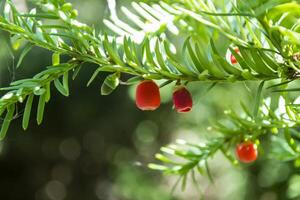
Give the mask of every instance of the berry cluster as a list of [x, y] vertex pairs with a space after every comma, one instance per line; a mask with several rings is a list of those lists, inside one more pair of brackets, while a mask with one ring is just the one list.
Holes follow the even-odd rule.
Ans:
[[[136, 92], [136, 104], [139, 109], [146, 111], [151, 111], [155, 110], [160, 106], [161, 102], [159, 87], [154, 81], [150, 80], [144, 80], [137, 85]], [[190, 93], [185, 86], [179, 85], [181, 86], [176, 86], [173, 92], [173, 105], [177, 112], [182, 113], [188, 112], [192, 109], [193, 103], [192, 97]], [[236, 147], [236, 154], [239, 160], [244, 163], [249, 163], [254, 162], [257, 158], [258, 152], [257, 154], [257, 149], [255, 144], [249, 141], [238, 144]]]
[[[136, 92], [136, 104], [139, 109], [146, 111], [151, 111], [155, 110], [160, 106], [161, 102], [159, 87], [154, 81], [150, 80], [144, 80], [137, 85]], [[193, 103], [192, 97], [190, 93], [185, 86], [180, 85], [176, 86], [173, 92], [173, 103], [175, 110], [179, 113], [184, 113], [188, 112], [192, 109]], [[257, 158], [258, 154], [256, 145], [249, 141], [240, 143], [236, 147], [236, 154], [239, 160], [244, 163], [249, 163], [254, 162]], [[238, 63], [234, 55], [230, 54], [230, 61], [232, 65], [236, 64]], [[239, 48], [234, 48], [235, 52], [240, 53]]]
[[[136, 91], [136, 104], [139, 109], [144, 110], [153, 110], [157, 109], [160, 105], [160, 101], [161, 101], [159, 88], [157, 84], [153, 81], [151, 80], [144, 80], [138, 84]], [[192, 108], [193, 103], [191, 94], [190, 93], [184, 86], [176, 86], [173, 93], [173, 100], [174, 108], [175, 108], [177, 112], [182, 113], [189, 112]]]

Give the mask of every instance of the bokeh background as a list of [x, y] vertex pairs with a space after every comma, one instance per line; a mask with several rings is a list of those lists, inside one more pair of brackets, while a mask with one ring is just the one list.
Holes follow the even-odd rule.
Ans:
[[[193, 111], [187, 114], [178, 114], [172, 109], [171, 96], [173, 84], [161, 89], [163, 104], [156, 112], [142, 112], [137, 109], [134, 102], [134, 87], [121, 86], [109, 96], [100, 96], [100, 87], [105, 75], [100, 75], [90, 87], [85, 86], [96, 66], [86, 65], [76, 80], [71, 83], [71, 95], [67, 99], [53, 90], [52, 100], [47, 104], [44, 120], [41, 126], [37, 126], [33, 115], [28, 131], [21, 130], [21, 118], [23, 106], [19, 105], [19, 116], [12, 124], [6, 139], [0, 143], [0, 200], [194, 200], [198, 199], [217, 200], [267, 200], [300, 199], [300, 176], [291, 163], [280, 163], [274, 160], [268, 159], [264, 152], [260, 152], [260, 160], [254, 164], [237, 167], [233, 166], [221, 155], [217, 154], [209, 163], [214, 180], [214, 184], [205, 176], [196, 176], [200, 184], [194, 185], [190, 179], [186, 188], [183, 192], [180, 187], [174, 187], [178, 177], [163, 175], [146, 167], [149, 162], [155, 162], [154, 156], [161, 146], [171, 143], [181, 138], [191, 142], [201, 142], [209, 140], [217, 135], [206, 130], [212, 120], [220, 120], [224, 118], [223, 111], [229, 108], [240, 110], [239, 105], [241, 100], [251, 105], [253, 94], [250, 90], [256, 87], [258, 83], [248, 83], [220, 84], [207, 93], [210, 83], [194, 83], [189, 85], [195, 102]], [[0, 87], [6, 86], [13, 80], [29, 77], [51, 64], [51, 53], [39, 48], [34, 48], [24, 60], [21, 68], [15, 69], [16, 62], [20, 51], [13, 51], [10, 46], [7, 33], [0, 32]], [[79, 19], [101, 30], [107, 30], [102, 21], [109, 13], [105, 0], [70, 0], [79, 11]], [[21, 9], [27, 10], [30, 5], [22, 0], [15, 0]], [[118, 6], [131, 4], [129, 0], [117, 1]], [[268, 151], [267, 143], [264, 150]]]

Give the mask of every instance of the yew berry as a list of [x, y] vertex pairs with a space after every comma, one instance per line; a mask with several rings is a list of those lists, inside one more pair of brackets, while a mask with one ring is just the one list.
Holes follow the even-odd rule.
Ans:
[[[230, 58], [231, 64], [237, 64], [237, 61], [234, 55], [232, 54], [230, 54]], [[235, 49], [234, 47], [234, 51], [237, 53], [240, 53], [240, 51], [238, 47], [237, 47]]]
[[176, 111], [180, 113], [189, 112], [192, 108], [193, 103], [191, 94], [190, 93], [184, 86], [180, 86], [176, 88], [173, 93], [173, 103], [176, 110]]
[[247, 141], [249, 142], [244, 142], [237, 145], [236, 148], [236, 153], [239, 160], [244, 163], [249, 163], [254, 162], [257, 158], [258, 154], [256, 145], [254, 143]]
[[153, 110], [157, 109], [160, 105], [160, 94], [158, 85], [153, 81], [151, 80], [145, 80], [141, 82], [140, 82], [137, 87], [136, 90], [136, 104], [139, 109], [144, 110]]

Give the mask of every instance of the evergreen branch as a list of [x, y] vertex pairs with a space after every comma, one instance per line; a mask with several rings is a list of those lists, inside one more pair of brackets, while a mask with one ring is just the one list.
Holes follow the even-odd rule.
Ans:
[[[231, 150], [234, 145], [246, 140], [254, 141], [259, 145], [259, 140], [262, 136], [267, 134], [276, 135], [276, 137], [281, 137], [289, 146], [289, 158], [293, 158], [294, 160], [300, 157], [299, 137], [297, 140], [293, 133], [297, 133], [297, 129], [300, 125], [299, 110], [290, 109], [290, 105], [286, 103], [282, 95], [279, 99], [279, 104], [275, 112], [272, 111], [270, 107], [270, 98], [265, 99], [259, 110], [258, 116], [256, 117], [251, 114], [243, 104], [242, 105], [244, 112], [239, 115], [231, 110], [225, 112], [227, 118], [227, 122], [222, 124], [217, 122], [208, 130], [214, 130], [222, 134], [222, 137], [216, 138], [209, 142], [200, 144], [190, 143], [180, 139], [176, 141], [176, 144], [172, 144], [161, 148], [161, 152], [156, 155], [156, 159], [160, 161], [160, 164], [149, 164], [150, 168], [164, 172], [164, 173], [182, 176], [186, 176], [193, 171], [196, 170], [202, 173], [207, 170], [205, 163], [212, 159], [217, 152], [222, 152], [229, 161], [235, 165], [238, 164]], [[297, 98], [295, 102], [300, 101]]]
[[[68, 83], [68, 77], [69, 71], [79, 66], [79, 63], [65, 63], [61, 64], [47, 67], [47, 70], [43, 71], [43, 72], [36, 75], [31, 79], [17, 80], [19, 81], [12, 82], [10, 87], [5, 88], [1, 88], [1, 90], [9, 90], [0, 100], [0, 116], [5, 114], [5, 111], [7, 111], [5, 117], [6, 115], [0, 134], [1, 141], [5, 136], [8, 129], [9, 124], [13, 117], [9, 117], [14, 114], [14, 111], [11, 111], [11, 108], [15, 108], [17, 103], [23, 103], [27, 97], [27, 101], [23, 117], [23, 128], [27, 129], [29, 121], [33, 100], [33, 96], [39, 96], [39, 101], [37, 119], [38, 125], [42, 122], [44, 107], [46, 103], [50, 100], [50, 86], [53, 81], [58, 91], [62, 93], [63, 95], [68, 96], [68, 90], [69, 92]], [[60, 83], [59, 78], [63, 77], [63, 84]], [[11, 120], [6, 120], [7, 117]], [[8, 125], [4, 126], [5, 122]]]
[[[22, 34], [20, 36], [42, 47], [59, 53], [66, 54], [81, 61], [88, 62], [92, 62], [101, 65], [119, 65], [118, 71], [133, 72], [131, 73], [136, 74], [134, 70], [141, 72], [140, 76], [144, 76], [151, 72], [151, 70], [142, 70], [141, 68], [151, 69], [152, 68], [152, 73], [159, 78], [169, 78], [173, 80], [180, 79], [194, 81], [192, 80], [197, 80], [196, 76], [201, 76], [205, 69], [209, 72], [206, 80], [226, 80], [226, 74], [213, 65], [221, 61], [220, 67], [233, 68], [227, 71], [236, 71], [236, 74], [229, 73], [228, 75], [237, 75], [237, 69], [234, 70], [234, 67], [228, 65], [227, 63], [217, 51], [211, 52], [212, 56], [216, 56], [215, 63], [211, 63], [203, 51], [199, 47], [198, 41], [195, 41], [195, 49], [192, 48], [193, 43], [188, 40], [188, 54], [195, 59], [193, 61], [199, 72], [193, 72], [187, 67], [178, 63], [178, 62], [174, 57], [169, 48], [170, 44], [166, 40], [162, 41], [156, 38], [153, 41], [145, 40], [142, 45], [133, 44], [129, 39], [125, 38], [122, 45], [113, 47], [114, 42], [109, 41], [108, 37], [101, 37], [93, 35], [88, 35], [94, 30], [84, 31], [80, 29], [79, 33], [66, 32], [68, 29], [62, 31], [52, 28], [52, 32], [42, 31], [38, 33], [27, 31], [23, 28], [19, 26], [13, 29], [6, 29], [6, 26], [2, 26], [3, 31], [4, 30], [10, 31], [16, 34]], [[255, 60], [245, 54], [252, 52], [252, 56], [258, 53], [259, 49], [245, 48], [244, 56], [238, 56], [240, 61], [241, 61], [241, 68], [249, 69], [250, 64], [243, 61], [249, 58]], [[143, 63], [138, 59], [139, 55], [136, 51], [136, 55], [130, 55], [133, 49], [142, 49], [145, 55], [146, 59]], [[266, 79], [277, 78], [274, 72], [267, 70], [270, 66], [263, 64], [266, 68]], [[80, 27], [71, 25], [75, 23], [68, 23], [69, 28], [76, 30], [81, 27], [87, 27], [83, 23]], [[261, 49], [260, 53], [264, 55], [266, 59], [271, 60], [268, 54]], [[74, 45], [72, 46], [66, 43], [62, 38], [63, 37], [69, 39]], [[115, 50], [120, 47], [124, 53], [121, 57]], [[160, 61], [166, 57], [170, 60], [165, 64]], [[76, 34], [80, 36], [86, 34], [87, 38], [75, 38]], [[51, 39], [54, 35], [58, 42], [53, 44]], [[33, 22], [42, 26], [42, 22], [32, 19]], [[237, 80], [249, 79], [250, 78], [237, 77]], [[10, 23], [1, 23], [13, 28]], [[38, 37], [41, 33], [45, 38], [39, 39]], [[22, 20], [23, 20], [24, 15], [19, 16], [13, 13]], [[271, 66], [279, 66], [274, 61]], [[155, 42], [155, 45], [150, 45], [151, 41]], [[204, 66], [197, 66], [200, 62]], [[254, 69], [253, 73], [260, 73]], [[60, 17], [57, 15], [52, 14], [52, 18], [54, 16]], [[98, 45], [103, 45], [101, 50]], [[161, 68], [154, 69], [157, 65]], [[42, 13], [37, 16], [44, 16]], [[101, 54], [101, 52], [106, 52], [106, 54]], [[140, 66], [144, 64], [149, 66]], [[80, 46], [87, 47], [84, 49]], [[78, 22], [74, 24], [82, 24]], [[244, 67], [242, 63], [246, 63]], [[240, 68], [240, 74], [242, 72]]]

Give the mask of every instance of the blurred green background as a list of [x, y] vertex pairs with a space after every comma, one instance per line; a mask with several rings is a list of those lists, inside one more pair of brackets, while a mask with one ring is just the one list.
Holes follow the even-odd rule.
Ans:
[[[21, 117], [17, 118], [12, 124], [7, 137], [0, 145], [0, 199], [7, 200], [186, 200], [194, 200], [203, 198], [209, 200], [265, 200], [300, 199], [300, 176], [290, 163], [279, 163], [273, 160], [267, 159], [264, 152], [260, 152], [261, 156], [258, 162], [250, 166], [234, 167], [221, 155], [217, 154], [210, 162], [211, 171], [214, 178], [214, 184], [205, 176], [198, 176], [199, 185], [195, 185], [189, 180], [186, 190], [182, 191], [180, 186], [173, 189], [178, 177], [174, 176], [166, 176], [147, 168], [148, 162], [155, 162], [154, 155], [162, 145], [169, 144], [180, 138], [193, 142], [201, 142], [209, 140], [217, 135], [206, 130], [212, 119], [223, 120], [223, 111], [229, 108], [239, 109], [239, 104], [241, 100], [250, 104], [254, 95], [247, 90], [244, 83], [220, 84], [206, 94], [209, 83], [193, 83], [188, 86], [193, 93], [194, 103], [194, 110], [187, 114], [178, 114], [172, 109], [171, 96], [173, 84], [161, 89], [163, 104], [156, 112], [142, 112], [137, 109], [134, 102], [134, 87], [121, 86], [109, 96], [100, 96], [100, 88], [104, 75], [99, 76], [92, 86], [86, 88], [86, 83], [96, 66], [86, 65], [76, 80], [71, 83], [71, 94], [68, 99], [53, 91], [52, 100], [47, 104], [44, 120], [42, 126], [37, 126], [33, 115], [28, 131], [24, 132], [21, 128]], [[25, 59], [20, 69], [15, 69], [16, 62], [20, 51], [12, 52], [6, 33], [1, 33], [0, 44], [0, 87], [7, 86], [11, 81], [31, 76], [51, 63], [51, 53], [39, 48], [34, 48]], [[107, 30], [101, 21], [109, 15], [105, 0], [71, 0], [75, 8], [79, 10], [79, 19], [86, 23], [95, 25], [96, 29]], [[123, 5], [130, 5], [130, 0], [117, 1], [119, 7]], [[18, 0], [19, 6], [26, 10], [25, 2]], [[247, 83], [247, 87], [254, 88], [256, 83]], [[19, 116], [21, 116], [23, 107], [19, 105]], [[265, 145], [266, 153], [269, 145]]]

